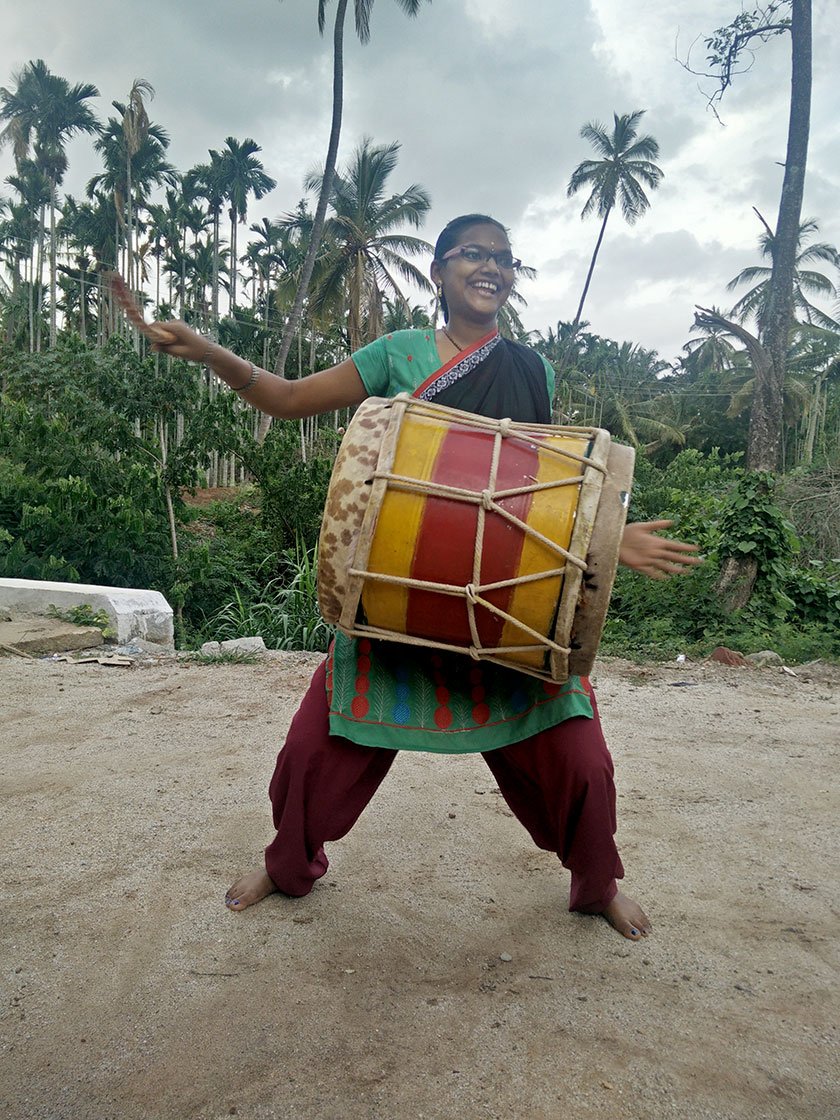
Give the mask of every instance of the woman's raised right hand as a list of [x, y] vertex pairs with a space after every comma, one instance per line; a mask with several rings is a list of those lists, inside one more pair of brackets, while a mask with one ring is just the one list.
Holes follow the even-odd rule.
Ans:
[[108, 280], [112, 294], [123, 313], [132, 325], [149, 339], [153, 351], [164, 353], [170, 356], [197, 362], [203, 359], [210, 344], [207, 339], [200, 335], [182, 321], [169, 321], [165, 324], [151, 323], [146, 322], [140, 309], [124, 281], [118, 273], [109, 273]]

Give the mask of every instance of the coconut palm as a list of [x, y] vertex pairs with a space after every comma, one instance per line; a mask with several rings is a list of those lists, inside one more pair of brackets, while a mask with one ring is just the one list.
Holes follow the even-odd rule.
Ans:
[[411, 305], [406, 299], [396, 299], [390, 300], [386, 298], [384, 302], [384, 310], [383, 327], [386, 333], [407, 329], [431, 328], [432, 322], [426, 307], [420, 305]]
[[[333, 88], [331, 125], [324, 170], [309, 243], [302, 267], [295, 299], [287, 321], [274, 371], [282, 375], [297, 325], [302, 315], [322, 237], [337, 159], [343, 112], [343, 56], [344, 26], [348, 0], [337, 0], [336, 12], [333, 30]], [[370, 40], [370, 17], [374, 0], [354, 0], [355, 29], [360, 40], [364, 45]], [[318, 0], [317, 15], [319, 32], [323, 35], [326, 24], [326, 12], [328, 0]], [[406, 14], [412, 17], [418, 13], [421, 0], [396, 0]], [[261, 422], [258, 434], [259, 442], [264, 440], [272, 419], [266, 416]]]
[[[716, 373], [731, 369], [739, 352], [731, 341], [726, 331], [718, 325], [713, 323], [696, 324], [699, 333], [690, 338], [683, 347], [686, 356], [680, 362], [687, 373], [696, 376], [707, 372]], [[711, 308], [714, 313], [721, 314], [718, 308]]]
[[[839, 328], [837, 322], [809, 301], [808, 296], [815, 295], [830, 299], [835, 295], [835, 286], [826, 275], [807, 266], [816, 262], [824, 262], [840, 268], [840, 255], [834, 246], [824, 242], [805, 244], [819, 229], [816, 219], [807, 219], [800, 224], [793, 278], [793, 301], [794, 315], [809, 323], [831, 330]], [[738, 301], [729, 312], [730, 316], [741, 323], [755, 317], [759, 327], [759, 336], [763, 336], [763, 324], [768, 300], [774, 248], [776, 241], [774, 232], [764, 222], [764, 230], [759, 238], [760, 255], [771, 262], [771, 267], [755, 266], [745, 268], [727, 284], [727, 290], [732, 291], [744, 284], [754, 284]]]
[[0, 121], [6, 122], [0, 134], [0, 142], [12, 141], [16, 162], [24, 159], [32, 146], [35, 161], [50, 182], [50, 344], [54, 346], [56, 334], [56, 215], [57, 189], [63, 181], [68, 165], [65, 146], [68, 139], [78, 133], [97, 133], [99, 125], [94, 114], [85, 102], [100, 95], [98, 89], [90, 83], [81, 83], [71, 86], [67, 80], [51, 72], [42, 59], [28, 63], [15, 78], [15, 89], [0, 88]]
[[637, 128], [645, 110], [637, 110], [631, 114], [614, 115], [614, 126], [611, 135], [599, 122], [589, 122], [580, 130], [580, 135], [591, 143], [602, 159], [583, 161], [573, 172], [566, 191], [569, 198], [583, 188], [591, 191], [581, 213], [582, 219], [595, 212], [602, 220], [601, 225], [573, 324], [573, 335], [578, 328], [595, 265], [610, 214], [617, 204], [628, 224], [634, 224], [651, 205], [643, 187], [656, 190], [664, 174], [654, 162], [660, 153], [658, 143], [651, 135], [637, 136]]
[[[317, 313], [343, 292], [347, 299], [349, 340], [351, 352], [381, 334], [383, 329], [383, 296], [404, 298], [398, 280], [408, 282], [431, 294], [435, 290], [424, 273], [405, 258], [432, 251], [432, 246], [419, 238], [397, 231], [407, 224], [418, 229], [431, 205], [428, 191], [414, 183], [398, 194], [386, 197], [387, 180], [396, 166], [400, 144], [376, 145], [366, 137], [354, 153], [346, 170], [335, 174], [331, 199], [333, 214], [324, 228], [334, 247], [325, 258], [322, 275], [312, 298], [313, 307]], [[310, 189], [320, 187], [320, 178], [312, 176], [306, 184]]]
[[261, 162], [255, 155], [263, 149], [252, 139], [248, 138], [241, 142], [230, 136], [225, 139], [225, 146], [220, 153], [210, 152], [211, 160], [215, 157], [217, 161], [216, 167], [219, 177], [218, 184], [230, 205], [229, 214], [231, 225], [230, 252], [230, 305], [232, 310], [236, 302], [237, 256], [237, 223], [247, 221], [247, 208], [249, 196], [253, 194], [259, 200], [276, 186], [276, 180], [267, 175]]

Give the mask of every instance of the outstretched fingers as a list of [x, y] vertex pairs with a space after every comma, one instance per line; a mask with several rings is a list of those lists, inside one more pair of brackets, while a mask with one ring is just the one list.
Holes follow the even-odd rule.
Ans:
[[619, 557], [621, 563], [654, 579], [663, 579], [675, 574], [683, 573], [703, 560], [697, 554], [697, 545], [659, 536], [657, 531], [668, 528], [673, 524], [668, 519], [659, 521], [630, 523], [625, 527]]
[[116, 272], [108, 272], [105, 276], [115, 300], [128, 321], [141, 333], [145, 335], [150, 341], [159, 345], [168, 345], [177, 341], [176, 335], [157, 324], [150, 324], [146, 322], [138, 305], [120, 274]]

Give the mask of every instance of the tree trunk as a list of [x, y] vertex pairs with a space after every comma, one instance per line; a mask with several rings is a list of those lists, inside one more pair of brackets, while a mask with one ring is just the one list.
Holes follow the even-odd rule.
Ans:
[[[757, 574], [757, 565], [754, 559], [747, 555], [728, 557], [723, 564], [716, 589], [724, 606], [730, 611], [740, 610], [749, 602]], [[768, 381], [771, 375], [771, 356], [759, 340], [742, 326], [727, 319], [711, 309], [699, 308], [695, 317], [696, 325], [712, 327], [726, 331], [743, 342], [750, 357], [757, 389], [759, 384]]]
[[[584, 304], [586, 299], [597, 259], [603, 239], [606, 226], [611, 210], [609, 208], [605, 215], [601, 226], [583, 288], [577, 311], [569, 332], [566, 345], [559, 360], [557, 374], [561, 375], [568, 366], [571, 352], [576, 340], [577, 333], [582, 316]], [[555, 399], [552, 403], [552, 418], [554, 423], [558, 423], [559, 417], [558, 399], [555, 391]], [[560, 383], [560, 376], [557, 376], [557, 387]]]
[[757, 561], [751, 556], [731, 556], [724, 559], [716, 589], [723, 607], [730, 613], [744, 608], [750, 599], [757, 574]]
[[[285, 327], [274, 372], [283, 377], [285, 365], [302, 311], [314, 268], [315, 260], [322, 236], [335, 171], [341, 127], [343, 106], [343, 37], [347, 0], [338, 0], [333, 39], [333, 107], [331, 128], [323, 179], [313, 224], [310, 241], [302, 268], [294, 303]], [[271, 424], [271, 417], [267, 415], [262, 418], [258, 432], [258, 443], [263, 442]]]
[[598, 254], [601, 246], [611, 209], [608, 209], [605, 215], [600, 229], [580, 300], [570, 334], [570, 342], [573, 340], [582, 317], [583, 309], [586, 297], [588, 293]]
[[219, 314], [219, 236], [220, 230], [219, 221], [220, 215], [218, 207], [214, 207], [213, 214], [213, 259], [212, 282], [212, 337], [217, 338]]
[[44, 294], [43, 277], [43, 253], [45, 206], [40, 206], [39, 228], [37, 246], [37, 312], [35, 324], [35, 352], [40, 353], [41, 348]]
[[237, 271], [237, 230], [236, 211], [232, 207], [230, 212], [231, 228], [231, 247], [230, 270], [230, 312], [232, 316], [236, 301]]
[[85, 287], [86, 271], [86, 265], [80, 266], [80, 332], [83, 343], [87, 343], [86, 299], [86, 291]]
[[50, 348], [54, 348], [56, 343], [57, 325], [56, 290], [57, 257], [56, 242], [55, 197], [57, 188], [54, 182], [50, 181], [51, 200], [50, 205]]
[[158, 428], [158, 435], [161, 452], [161, 477], [163, 485], [173, 560], [177, 562], [179, 555], [176, 526], [170, 486], [165, 480], [165, 475], [168, 462], [168, 438], [164, 419], [160, 418]]
[[783, 391], [790, 327], [793, 315], [793, 293], [795, 262], [799, 233], [809, 137], [812, 59], [811, 36], [811, 0], [792, 0], [791, 39], [792, 62], [790, 115], [784, 176], [773, 248], [773, 265], [768, 287], [768, 301], [761, 325], [761, 341], [771, 360], [765, 376], [756, 376], [756, 388], [752, 406], [746, 463], [750, 469], [777, 471], [781, 464], [783, 432]]
[[35, 348], [34, 334], [35, 312], [34, 301], [35, 297], [34, 288], [34, 258], [30, 256], [29, 265], [28, 309], [29, 343], [29, 352], [34, 354]]

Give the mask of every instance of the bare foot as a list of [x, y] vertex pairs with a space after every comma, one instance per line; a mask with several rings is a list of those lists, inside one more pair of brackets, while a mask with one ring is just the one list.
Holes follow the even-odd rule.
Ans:
[[608, 905], [602, 912], [602, 916], [620, 933], [626, 938], [636, 941], [640, 940], [651, 932], [652, 927], [650, 921], [637, 903], [619, 891]]
[[270, 894], [277, 891], [277, 888], [265, 870], [261, 868], [241, 876], [229, 889], [225, 896], [225, 905], [229, 909], [237, 912], [257, 903]]

